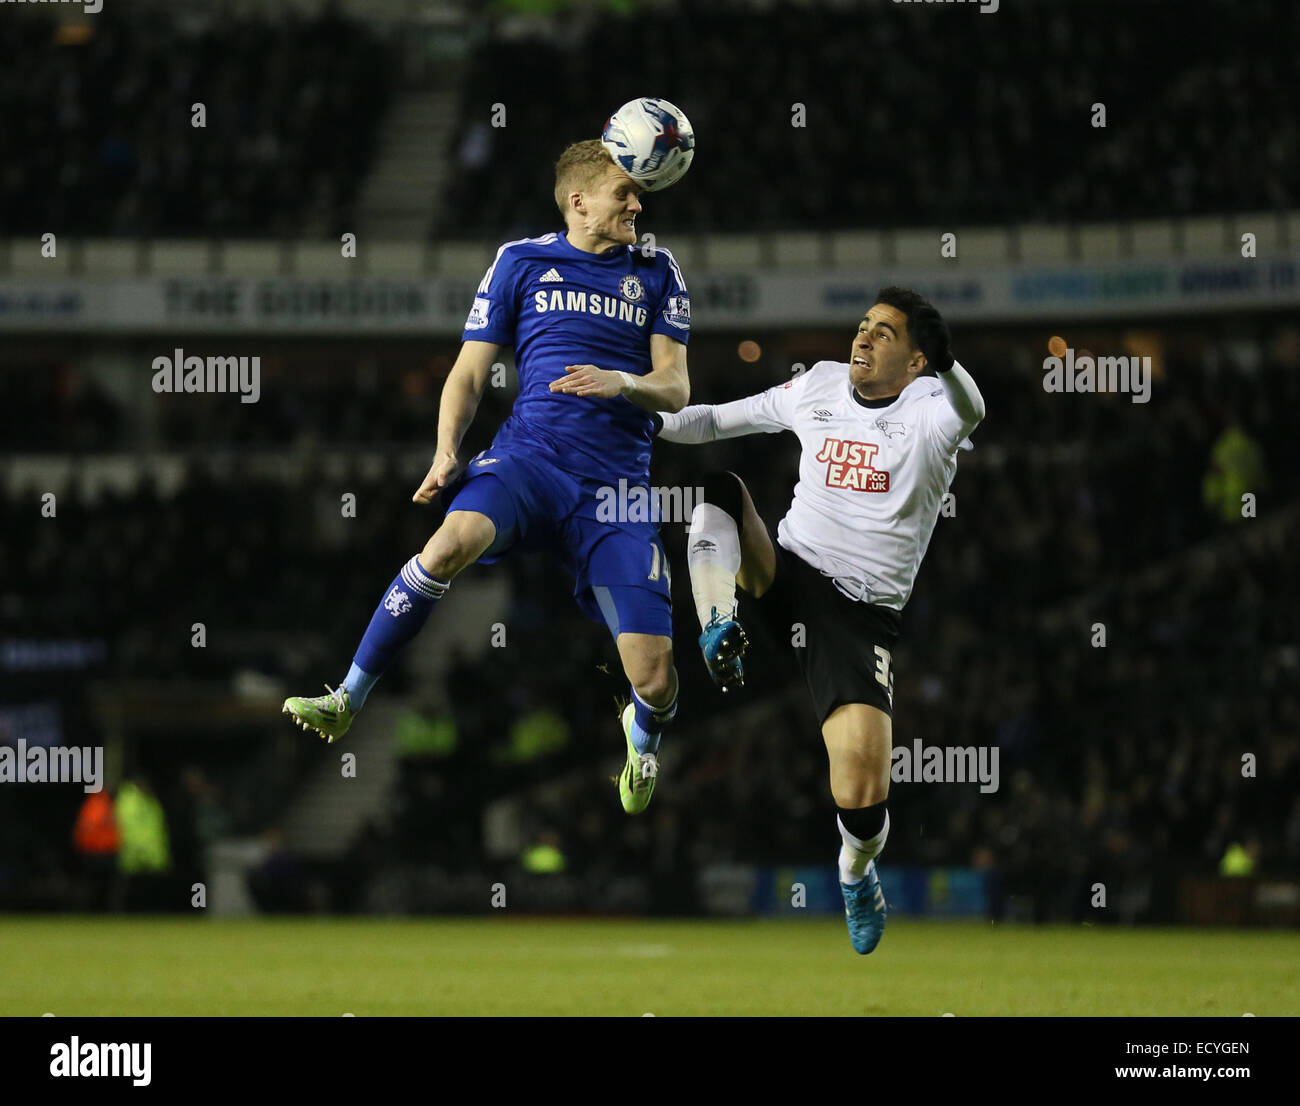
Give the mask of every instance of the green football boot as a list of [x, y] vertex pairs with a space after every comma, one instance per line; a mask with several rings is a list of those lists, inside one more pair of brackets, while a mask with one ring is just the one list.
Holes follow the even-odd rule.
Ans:
[[637, 814], [643, 812], [648, 805], [654, 792], [659, 766], [656, 754], [639, 754], [632, 740], [631, 733], [632, 723], [635, 717], [635, 705], [629, 702], [623, 710], [621, 718], [627, 749], [627, 760], [618, 781], [620, 797], [626, 814]]
[[288, 714], [303, 730], [314, 730], [331, 744], [343, 737], [352, 724], [354, 715], [346, 688], [332, 689], [325, 685], [330, 695], [317, 697], [289, 697], [283, 704], [282, 713]]

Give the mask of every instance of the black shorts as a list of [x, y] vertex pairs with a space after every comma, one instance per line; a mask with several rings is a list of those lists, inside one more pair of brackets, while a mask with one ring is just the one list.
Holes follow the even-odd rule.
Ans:
[[796, 555], [782, 548], [772, 535], [776, 558], [776, 574], [772, 585], [760, 599], [742, 599], [742, 609], [753, 608], [778, 642], [789, 643], [793, 648], [821, 723], [839, 706], [846, 703], [865, 703], [879, 708], [892, 718], [893, 655], [902, 622], [898, 610], [854, 600], [839, 591], [834, 582]]

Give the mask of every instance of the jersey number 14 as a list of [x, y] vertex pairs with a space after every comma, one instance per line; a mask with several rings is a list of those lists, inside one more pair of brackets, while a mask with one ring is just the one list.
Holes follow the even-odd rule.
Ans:
[[667, 584], [671, 588], [671, 576], [667, 560], [658, 544], [650, 541], [651, 549], [651, 568], [647, 580], [654, 583], [660, 579], [661, 570]]

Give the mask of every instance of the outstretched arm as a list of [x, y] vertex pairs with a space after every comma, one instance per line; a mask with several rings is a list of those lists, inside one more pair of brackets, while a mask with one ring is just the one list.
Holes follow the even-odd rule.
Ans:
[[686, 444], [698, 444], [760, 432], [773, 433], [792, 428], [793, 398], [799, 377], [785, 384], [775, 386], [761, 393], [731, 402], [717, 405], [695, 405], [673, 414], [656, 415], [656, 435], [666, 440]]
[[664, 440], [686, 444], [698, 444], [765, 431], [767, 427], [752, 423], [746, 413], [747, 398], [719, 405], [693, 405], [675, 413], [665, 413], [656, 416], [657, 436]]

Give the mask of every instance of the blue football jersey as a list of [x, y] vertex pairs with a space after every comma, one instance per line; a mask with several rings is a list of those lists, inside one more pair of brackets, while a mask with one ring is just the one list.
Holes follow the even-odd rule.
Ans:
[[494, 439], [495, 448], [517, 441], [552, 452], [557, 466], [584, 476], [647, 483], [653, 424], [649, 412], [624, 398], [604, 399], [551, 393], [549, 383], [565, 375], [565, 365], [586, 364], [640, 376], [651, 371], [650, 334], [659, 333], [687, 344], [690, 324], [689, 298], [681, 271], [668, 250], [630, 245], [596, 255], [572, 247], [563, 233], [550, 234], [503, 244], [479, 286], [461, 338], [514, 346], [520, 389], [511, 414]]

